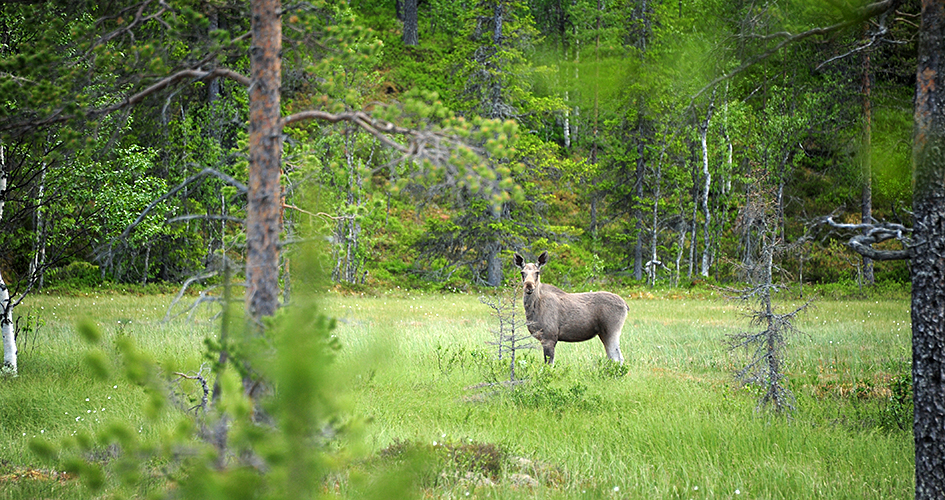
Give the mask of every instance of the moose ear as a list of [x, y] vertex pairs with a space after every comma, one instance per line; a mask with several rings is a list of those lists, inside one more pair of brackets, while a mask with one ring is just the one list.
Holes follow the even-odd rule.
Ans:
[[538, 257], [537, 264], [538, 262], [539, 267], [543, 266], [547, 263], [548, 259], [548, 255], [546, 250]]
[[520, 254], [516, 253], [515, 252], [513, 259], [514, 265], [520, 268], [523, 267], [524, 263], [524, 259]]

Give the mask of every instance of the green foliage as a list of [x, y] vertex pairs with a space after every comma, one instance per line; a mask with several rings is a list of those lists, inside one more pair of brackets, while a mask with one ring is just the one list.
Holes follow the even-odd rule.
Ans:
[[[737, 266], [751, 254], [752, 240], [736, 230], [751, 186], [782, 192], [786, 240], [797, 240], [811, 217], [857, 206], [861, 180], [864, 54], [873, 60], [873, 207], [878, 218], [896, 218], [911, 202], [910, 151], [914, 56], [911, 44], [883, 44], [850, 53], [864, 38], [859, 28], [792, 44], [708, 89], [706, 83], [751, 61], [780, 41], [772, 33], [794, 33], [833, 23], [847, 14], [833, 5], [804, 1], [761, 5], [702, 0], [694, 2], [428, 1], [420, 5], [420, 46], [404, 48], [393, 4], [373, 0], [290, 5], [284, 16], [283, 115], [314, 109], [331, 112], [366, 110], [376, 118], [429, 133], [435, 140], [410, 146], [428, 152], [434, 141], [442, 149], [414, 163], [347, 125], [305, 122], [286, 129], [286, 203], [302, 206], [299, 186], [315, 183], [325, 187], [327, 224], [345, 238], [334, 237], [336, 279], [353, 287], [395, 286], [464, 288], [482, 281], [484, 244], [500, 244], [503, 251], [561, 249], [560, 283], [580, 288], [643, 277], [632, 273], [652, 259], [661, 263], [658, 279], [691, 280], [688, 269], [708, 246], [712, 278], [723, 284], [738, 281]], [[157, 206], [123, 242], [114, 240], [149, 202], [207, 166], [245, 181], [247, 93], [236, 81], [181, 79], [127, 111], [102, 112], [178, 69], [221, 67], [248, 74], [247, 4], [198, 5], [188, 0], [144, 9], [151, 21], [134, 20], [130, 2], [101, 5], [11, 2], [0, 11], [10, 32], [0, 52], [0, 117], [10, 165], [44, 166], [49, 204], [34, 209], [27, 201], [37, 193], [38, 170], [23, 171], [6, 203], [1, 242], [12, 276], [23, 278], [41, 237], [61, 262], [79, 259], [97, 263], [106, 277], [121, 282], [178, 281], [214, 267], [223, 255], [238, 259], [243, 241], [238, 224], [189, 218], [205, 214], [241, 218], [246, 199], [215, 176], [198, 182]], [[803, 275], [818, 283], [851, 279], [855, 255], [830, 239], [803, 264]], [[712, 106], [706, 145], [712, 184], [704, 194], [698, 127]], [[418, 244], [439, 238], [473, 249], [467, 259], [454, 250], [424, 253]], [[889, 281], [909, 279], [902, 263], [879, 266], [876, 274]], [[908, 22], [890, 23], [890, 38], [915, 39]], [[290, 208], [285, 226], [317, 224]], [[801, 275], [800, 259], [780, 262], [786, 273]], [[702, 198], [706, 198], [712, 221], [703, 235]], [[475, 198], [485, 200], [500, 216], [490, 221]], [[45, 236], [36, 228], [34, 213], [46, 216]]]
[[86, 290], [94, 288], [98, 286], [102, 283], [101, 272], [98, 266], [82, 261], [75, 261], [65, 266], [51, 270], [45, 276], [48, 288], [53, 289]]

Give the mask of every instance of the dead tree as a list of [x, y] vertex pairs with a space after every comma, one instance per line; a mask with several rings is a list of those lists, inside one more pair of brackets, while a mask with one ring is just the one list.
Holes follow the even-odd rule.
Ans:
[[758, 402], [758, 410], [770, 407], [777, 413], [790, 413], [794, 408], [795, 399], [788, 386], [787, 379], [782, 369], [787, 337], [799, 332], [794, 325], [795, 317], [809, 306], [809, 302], [790, 312], [778, 313], [771, 298], [782, 288], [775, 280], [776, 271], [775, 260], [780, 254], [790, 254], [807, 241], [806, 236], [791, 244], [785, 244], [778, 226], [779, 220], [771, 196], [763, 192], [750, 199], [739, 216], [739, 229], [745, 233], [755, 233], [754, 238], [761, 243], [757, 258], [747, 259], [744, 271], [749, 285], [742, 290], [728, 289], [729, 295], [748, 303], [751, 326], [764, 328], [728, 335], [727, 342], [731, 350], [745, 350], [748, 356], [746, 364], [734, 373], [736, 382], [743, 386], [759, 387], [762, 392]]
[[514, 285], [498, 289], [491, 299], [481, 295], [480, 302], [491, 308], [495, 326], [490, 330], [493, 335], [493, 340], [487, 343], [496, 347], [498, 361], [509, 361], [509, 384], [515, 384], [519, 380], [516, 375], [516, 353], [521, 349], [536, 349], [535, 341], [526, 327], [526, 321], [523, 314], [518, 307], [521, 302], [520, 288]]

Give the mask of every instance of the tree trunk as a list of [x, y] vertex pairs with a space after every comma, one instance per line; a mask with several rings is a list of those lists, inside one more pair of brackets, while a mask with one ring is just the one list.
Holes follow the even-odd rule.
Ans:
[[945, 379], [945, 290], [945, 265], [941, 262], [945, 251], [945, 153], [945, 83], [940, 74], [945, 64], [945, 2], [923, 0], [918, 49], [917, 87], [915, 101], [913, 148], [914, 182], [914, 242], [911, 271], [912, 289], [914, 424], [916, 499], [945, 499]]
[[37, 288], [42, 288], [43, 284], [43, 268], [45, 264], [47, 237], [45, 227], [45, 220], [43, 214], [42, 207], [44, 203], [45, 191], [45, 182], [48, 165], [43, 165], [42, 169], [39, 176], [34, 203], [35, 204], [34, 219], [35, 235], [34, 239], [33, 256], [30, 263], [29, 270], [29, 275], [35, 282]]
[[658, 241], [659, 225], [658, 220], [659, 208], [659, 204], [661, 196], [661, 164], [662, 158], [657, 163], [655, 172], [651, 228], [650, 239], [650, 260], [653, 266], [652, 281], [651, 286], [655, 286], [656, 276], [656, 270], [659, 262], [658, 255]]
[[[862, 172], [863, 182], [861, 196], [861, 220], [863, 224], [872, 224], [871, 158], [871, 82], [870, 53], [867, 49], [864, 53], [863, 92], [864, 132], [864, 143], [862, 155]], [[875, 283], [873, 260], [863, 255], [862, 259], [863, 273], [863, 282], [869, 286]]]
[[709, 273], [710, 257], [710, 242], [711, 212], [709, 208], [709, 196], [712, 178], [709, 167], [707, 140], [707, 134], [713, 112], [714, 103], [710, 103], [705, 120], [700, 126], [700, 138], [702, 153], [702, 171], [704, 183], [702, 194], [701, 204], [704, 217], [703, 236], [703, 248], [700, 273], [702, 277], [708, 277]]
[[253, 0], [252, 5], [252, 46], [250, 50], [251, 82], [249, 93], [250, 104], [249, 149], [250, 160], [246, 225], [247, 241], [247, 278], [246, 309], [250, 316], [256, 319], [274, 314], [279, 305], [279, 254], [281, 247], [282, 212], [281, 183], [282, 128], [280, 111], [281, 73], [281, 0]]
[[415, 46], [419, 44], [418, 31], [418, 19], [417, 0], [406, 0], [402, 3], [403, 25], [402, 38], [404, 45], [411, 46]]
[[[684, 251], [685, 243], [686, 230], [684, 222], [680, 222], [677, 233], [678, 233], [678, 246], [675, 264], [675, 271], [674, 286], [679, 286], [680, 281], [681, 263]], [[680, 214], [681, 220], [684, 221], [684, 214]]]
[[[632, 212], [635, 225], [636, 240], [634, 246], [634, 279], [638, 281], [642, 279], [643, 263], [643, 225], [642, 221], [643, 215], [642, 209], [639, 206], [643, 199], [643, 194], [645, 171], [645, 161], [644, 157], [645, 149], [645, 145], [642, 139], [638, 141], [637, 150], [637, 160], [635, 176], [634, 194]], [[638, 129], [640, 132], [640, 136], [644, 137], [642, 124]]]
[[[3, 352], [3, 363], [0, 367], [0, 373], [17, 376], [17, 351], [15, 341], [15, 331], [12, 319], [13, 306], [8, 287], [0, 274], [0, 334], [2, 334]], [[4, 148], [0, 144], [0, 221], [2, 218], [5, 202], [8, 178], [5, 160]]]
[[17, 350], [15, 340], [15, 331], [13, 319], [12, 320], [13, 307], [9, 290], [0, 275], [0, 332], [2, 332], [2, 338], [4, 354], [2, 367], [0, 374], [9, 374], [15, 376], [17, 375]]

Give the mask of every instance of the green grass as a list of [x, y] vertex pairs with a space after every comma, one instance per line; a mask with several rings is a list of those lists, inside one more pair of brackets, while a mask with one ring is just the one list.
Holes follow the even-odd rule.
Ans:
[[[627, 300], [631, 309], [621, 340], [627, 375], [614, 377], [599, 341], [558, 345], [555, 367], [544, 367], [539, 350], [524, 353], [518, 371], [531, 380], [513, 389], [473, 387], [502, 371], [491, 358], [489, 310], [473, 295], [394, 292], [376, 297], [327, 295], [323, 305], [340, 320], [334, 333], [342, 345], [337, 366], [348, 382], [341, 388], [349, 411], [368, 420], [355, 447], [364, 455], [347, 466], [370, 472], [382, 451], [403, 442], [436, 450], [472, 443], [496, 444], [504, 453], [501, 472], [488, 487], [462, 476], [450, 481], [435, 473], [423, 485], [432, 496], [512, 498], [533, 496], [571, 498], [903, 498], [913, 495], [912, 431], [898, 429], [892, 399], [895, 382], [907, 374], [910, 355], [908, 300], [824, 300], [799, 319], [798, 326], [804, 333], [790, 338], [786, 370], [798, 407], [791, 419], [756, 412], [756, 395], [751, 389], [734, 389], [730, 372], [744, 360], [724, 346], [725, 335], [749, 328], [740, 305], [706, 296]], [[159, 323], [172, 296], [115, 296], [63, 297], [36, 295], [18, 313], [38, 315], [45, 322], [21, 348], [20, 377], [0, 380], [0, 498], [85, 498], [77, 481], [1, 479], [27, 469], [48, 470], [27, 446], [34, 435], [60, 439], [103, 424], [105, 417], [145, 423], [140, 408], [146, 397], [117, 374], [99, 382], [82, 362], [88, 348], [73, 330], [76, 320], [91, 316], [102, 326], [105, 347], [121, 336], [129, 336], [171, 371], [197, 371], [203, 362], [204, 338], [217, 334], [215, 325], [207, 320]], [[538, 482], [529, 486], [516, 481], [526, 473]], [[140, 432], [158, 435], [162, 428], [139, 427]], [[356, 486], [339, 488], [356, 497]]]

